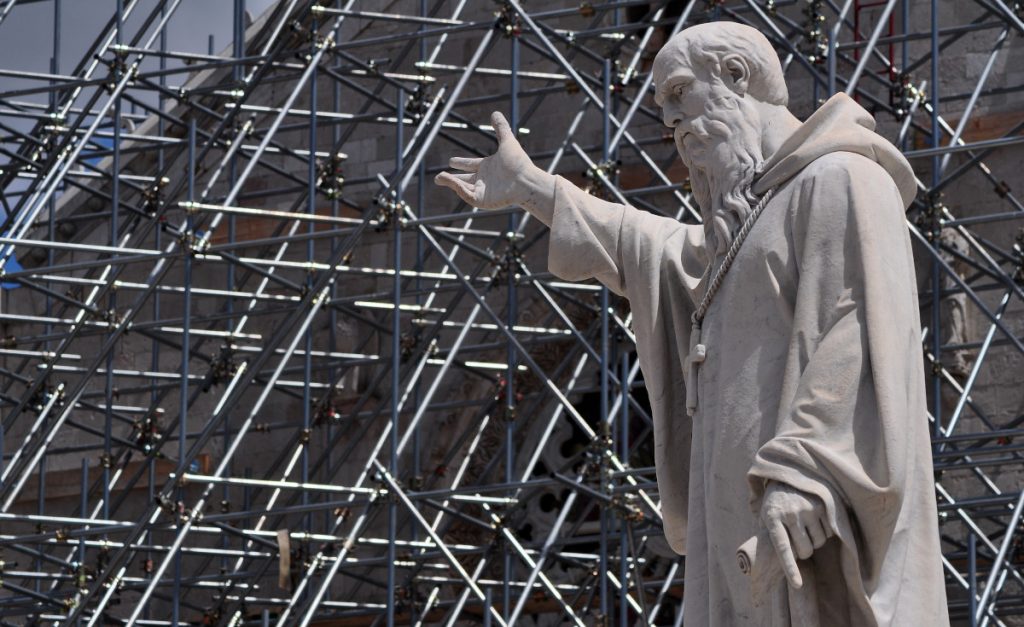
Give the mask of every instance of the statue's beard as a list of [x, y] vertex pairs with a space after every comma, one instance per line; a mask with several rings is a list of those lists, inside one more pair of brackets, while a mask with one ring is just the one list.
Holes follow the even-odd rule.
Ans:
[[704, 218], [707, 249], [714, 256], [725, 254], [731, 244], [736, 231], [750, 213], [755, 198], [750, 190], [750, 186], [763, 160], [760, 144], [759, 113], [749, 101], [736, 97], [720, 97], [706, 103], [704, 114], [690, 124], [685, 135], [677, 128], [676, 143], [681, 156], [689, 171], [693, 194]]

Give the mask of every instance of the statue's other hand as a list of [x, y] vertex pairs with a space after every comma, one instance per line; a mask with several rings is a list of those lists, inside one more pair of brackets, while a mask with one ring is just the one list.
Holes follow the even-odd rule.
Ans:
[[808, 559], [815, 549], [821, 548], [833, 533], [827, 519], [826, 508], [819, 498], [778, 482], [769, 482], [763, 497], [760, 516], [782, 565], [782, 569], [793, 588], [798, 589], [803, 585], [796, 559]]
[[441, 172], [435, 179], [436, 184], [450, 188], [466, 203], [482, 209], [496, 209], [524, 202], [528, 191], [520, 180], [535, 167], [513, 134], [509, 124], [501, 113], [495, 111], [490, 118], [498, 139], [498, 150], [492, 155], [485, 158], [452, 157], [448, 165], [461, 173]]

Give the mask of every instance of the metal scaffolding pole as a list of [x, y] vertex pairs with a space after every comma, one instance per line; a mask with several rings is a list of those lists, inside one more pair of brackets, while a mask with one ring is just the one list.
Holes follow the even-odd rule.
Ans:
[[[791, 89], [790, 107], [806, 114], [841, 89], [862, 103], [914, 166], [920, 190], [906, 217], [917, 255], [930, 403], [936, 483], [951, 616], [975, 624], [1005, 624], [1024, 612], [1020, 487], [1007, 481], [1024, 461], [1019, 394], [1024, 348], [1018, 317], [1024, 294], [1024, 211], [1006, 171], [1019, 155], [1023, 88], [999, 70], [1020, 60], [1021, 15], [1002, 0], [978, 0], [943, 12], [934, 0], [859, 2], [612, 0], [602, 3], [424, 0], [384, 9], [360, 0], [281, 0], [253, 19], [244, 0], [233, 1], [225, 24], [202, 23], [181, 0], [119, 0], [87, 45], [67, 45], [77, 8], [60, 0], [0, 3], [0, 30], [30, 27], [30, 4], [51, 4], [53, 38], [39, 44], [48, 71], [7, 58], [0, 69], [0, 484], [0, 623], [289, 625], [346, 624], [681, 624], [684, 564], [665, 544], [653, 465], [651, 412], [637, 360], [628, 303], [595, 284], [566, 284], [546, 272], [546, 229], [515, 209], [480, 212], [434, 189], [431, 180], [451, 154], [489, 155], [495, 144], [487, 113], [503, 109], [520, 141], [541, 165], [599, 196], [694, 223], [701, 219], [651, 98], [653, 52], [667, 37], [694, 23], [727, 18], [758, 27], [778, 49]], [[978, 57], [977, 72], [961, 80], [953, 70], [960, 55]], [[180, 32], [199, 32], [203, 49], [189, 50]]]

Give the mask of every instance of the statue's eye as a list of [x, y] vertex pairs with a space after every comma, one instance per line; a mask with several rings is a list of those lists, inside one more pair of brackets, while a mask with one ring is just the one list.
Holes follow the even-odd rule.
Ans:
[[673, 89], [673, 94], [678, 97], [682, 97], [688, 85], [684, 82], [680, 82], [675, 85]]

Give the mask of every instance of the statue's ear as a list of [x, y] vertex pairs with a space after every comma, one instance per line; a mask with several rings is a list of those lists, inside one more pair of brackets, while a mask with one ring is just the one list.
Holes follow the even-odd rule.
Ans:
[[741, 55], [731, 54], [724, 57], [720, 63], [722, 80], [734, 91], [741, 96], [745, 95], [749, 89], [750, 75], [750, 68], [746, 60]]

